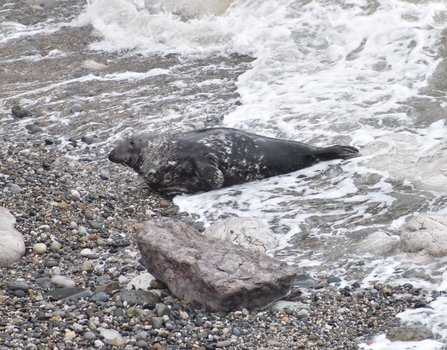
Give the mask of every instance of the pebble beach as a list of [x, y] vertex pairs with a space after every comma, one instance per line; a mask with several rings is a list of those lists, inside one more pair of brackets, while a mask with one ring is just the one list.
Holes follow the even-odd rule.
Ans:
[[[73, 24], [86, 5], [84, 1], [6, 1], [0, 11], [2, 38], [0, 45], [0, 203], [16, 217], [16, 229], [25, 236], [26, 253], [22, 260], [0, 270], [0, 349], [265, 349], [359, 349], [374, 345], [374, 336], [385, 333], [390, 341], [435, 339], [439, 336], [420, 324], [407, 328], [397, 315], [405, 310], [423, 308], [446, 293], [403, 285], [390, 285], [382, 283], [366, 288], [355, 281], [343, 286], [337, 276], [309, 276], [301, 273], [288, 297], [259, 310], [238, 310], [228, 313], [211, 313], [179, 301], [161, 284], [154, 281], [143, 291], [132, 288], [132, 279], [146, 272], [134, 240], [135, 233], [144, 221], [161, 216], [176, 217], [203, 230], [203, 223], [147, 189], [133, 171], [107, 161], [107, 155], [122, 132], [138, 129], [147, 114], [162, 115], [156, 122], [162, 125], [172, 123], [181, 129], [203, 127], [218, 123], [220, 116], [240, 104], [235, 85], [238, 76], [253, 59], [247, 56], [211, 57], [206, 63], [198, 57], [188, 60], [175, 55], [154, 55], [147, 57], [117, 52], [94, 51], [88, 47], [99, 38], [92, 27]], [[196, 71], [188, 88], [179, 93], [175, 88], [175, 77], [164, 73], [168, 68], [180, 75], [185, 71]], [[136, 80], [122, 81], [113, 76], [125, 72], [141, 74]], [[212, 74], [220, 78], [223, 84], [213, 86], [202, 84]], [[193, 109], [190, 102], [192, 97], [207, 102], [206, 107]], [[177, 113], [189, 114], [188, 121], [176, 124]], [[209, 72], [212, 59], [219, 61], [219, 68]]]

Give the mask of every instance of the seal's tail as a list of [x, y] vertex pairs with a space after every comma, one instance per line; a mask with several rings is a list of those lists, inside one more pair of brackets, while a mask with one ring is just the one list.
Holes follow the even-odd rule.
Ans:
[[346, 146], [337, 145], [329, 147], [321, 148], [314, 151], [312, 155], [319, 159], [321, 161], [326, 161], [336, 159], [347, 159], [356, 157], [360, 155], [357, 148], [350, 146]]

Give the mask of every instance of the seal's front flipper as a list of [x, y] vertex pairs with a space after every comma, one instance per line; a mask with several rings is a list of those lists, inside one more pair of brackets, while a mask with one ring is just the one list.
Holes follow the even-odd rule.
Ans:
[[198, 173], [209, 186], [214, 189], [221, 188], [224, 183], [224, 175], [218, 167], [218, 160], [217, 156], [213, 153], [209, 153], [204, 156], [199, 158], [195, 158], [195, 166]]
[[312, 152], [312, 156], [321, 161], [326, 161], [336, 159], [347, 159], [360, 156], [359, 151], [357, 148], [350, 146], [343, 146], [338, 145], [334, 146], [323, 148], [318, 149]]

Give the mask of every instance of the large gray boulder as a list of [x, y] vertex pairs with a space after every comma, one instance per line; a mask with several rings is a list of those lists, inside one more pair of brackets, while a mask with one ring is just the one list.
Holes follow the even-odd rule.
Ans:
[[265, 222], [257, 218], [245, 217], [234, 217], [225, 219], [207, 228], [203, 234], [210, 238], [215, 238], [233, 243], [249, 249], [259, 251], [264, 253], [269, 250], [276, 248], [279, 242], [275, 234], [270, 230]]
[[413, 217], [409, 220], [400, 236], [400, 247], [406, 252], [424, 254], [436, 257], [441, 257], [447, 255], [447, 214], [422, 214]]
[[178, 220], [165, 218], [146, 221], [137, 233], [137, 243], [148, 271], [156, 278], [166, 283], [171, 291], [176, 297], [194, 305], [204, 307], [211, 311], [227, 311], [240, 308], [250, 308], [261, 307], [287, 294], [296, 274], [296, 269], [263, 253], [247, 249], [228, 242], [209, 238], [200, 234], [197, 230]]
[[25, 246], [24, 239], [23, 235], [14, 228], [16, 220], [14, 216], [4, 207], [0, 207], [0, 267], [5, 267], [11, 264], [20, 260], [25, 253]]

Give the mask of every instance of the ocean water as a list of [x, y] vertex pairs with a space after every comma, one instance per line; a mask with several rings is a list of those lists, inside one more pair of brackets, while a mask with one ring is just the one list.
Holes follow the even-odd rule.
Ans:
[[[447, 2], [422, 0], [355, 0], [351, 1], [325, 0], [180, 0], [89, 0], [80, 16], [69, 23], [73, 26], [92, 25], [99, 38], [89, 46], [92, 51], [121, 53], [125, 57], [158, 57], [162, 60], [177, 56], [178, 62], [167, 67], [76, 78], [72, 82], [111, 82], [119, 84], [153, 78], [170, 89], [153, 89], [149, 97], [140, 98], [141, 86], [134, 90], [116, 92], [116, 96], [127, 96], [125, 104], [144, 116], [131, 123], [114, 118], [102, 129], [109, 132], [109, 144], [131, 133], [178, 131], [206, 126], [205, 118], [213, 114], [223, 118], [219, 126], [233, 127], [268, 136], [295, 140], [315, 145], [348, 144], [360, 148], [362, 156], [353, 160], [324, 162], [299, 172], [201, 194], [178, 196], [173, 200], [184, 211], [195, 214], [208, 224], [229, 216], [253, 216], [265, 220], [281, 240], [280, 246], [271, 253], [314, 277], [336, 275], [343, 279], [342, 285], [358, 281], [365, 287], [380, 281], [393, 284], [407, 283], [436, 290], [447, 290], [447, 258], [434, 258], [397, 251], [385, 253], [373, 250], [359, 252], [357, 248], [370, 234], [380, 233], [397, 240], [407, 219], [420, 213], [447, 213], [447, 63]], [[392, 343], [379, 335], [372, 345], [361, 345], [366, 349], [441, 349], [447, 342], [447, 299], [442, 297], [429, 304], [433, 309], [419, 309], [406, 312], [399, 316], [408, 323], [424, 323], [440, 336], [439, 341]], [[31, 29], [4, 22], [0, 41], [44, 31], [58, 30], [50, 21]], [[145, 104], [157, 105], [162, 103], [164, 108], [145, 114]], [[106, 98], [113, 105], [113, 95]], [[119, 115], [119, 105], [112, 109]], [[235, 85], [234, 97], [229, 91]], [[206, 77], [197, 81], [197, 75]]]

